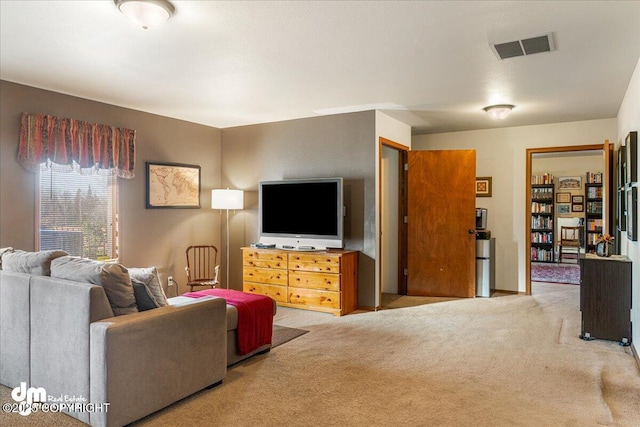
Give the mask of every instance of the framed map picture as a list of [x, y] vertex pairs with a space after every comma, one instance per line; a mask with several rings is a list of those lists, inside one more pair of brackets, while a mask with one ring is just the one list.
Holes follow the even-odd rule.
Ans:
[[200, 208], [200, 178], [201, 170], [200, 166], [174, 163], [160, 163], [146, 162], [146, 208]]

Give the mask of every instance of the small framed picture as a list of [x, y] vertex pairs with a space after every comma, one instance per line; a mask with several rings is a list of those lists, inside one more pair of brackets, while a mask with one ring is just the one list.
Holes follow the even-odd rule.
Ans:
[[572, 204], [572, 212], [583, 212], [584, 210], [584, 205], [582, 204]]
[[492, 197], [492, 177], [476, 177], [476, 197]]
[[626, 161], [626, 183], [633, 183], [637, 182], [638, 174], [637, 155], [638, 157], [637, 150], [638, 150], [637, 133], [636, 131], [631, 131], [625, 139]]
[[558, 192], [560, 193], [556, 193], [556, 203], [570, 203], [571, 201], [571, 193], [567, 192]]
[[573, 195], [571, 199], [572, 204], [583, 204], [584, 202], [584, 196], [580, 195]]
[[569, 214], [570, 212], [570, 204], [558, 204], [557, 207], [557, 213], [560, 214]]
[[638, 228], [637, 219], [638, 215], [637, 208], [637, 190], [638, 190], [636, 186], [631, 186], [626, 189], [627, 197], [627, 236], [629, 240], [634, 241], [638, 241]]
[[558, 177], [558, 188], [561, 189], [576, 190], [581, 188], [582, 177], [578, 176], [570, 176], [566, 177]]

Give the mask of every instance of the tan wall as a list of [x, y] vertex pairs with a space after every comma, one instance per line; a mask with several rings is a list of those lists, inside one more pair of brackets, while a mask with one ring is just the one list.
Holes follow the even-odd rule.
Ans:
[[[210, 190], [220, 186], [220, 130], [213, 128], [16, 84], [0, 80], [0, 247], [10, 246], [33, 251], [35, 242], [35, 175], [19, 166], [15, 159], [19, 137], [21, 112], [42, 113], [135, 129], [137, 134], [135, 179], [119, 181], [120, 223], [120, 261], [129, 267], [154, 265], [159, 268], [163, 279], [170, 273], [181, 285], [185, 284], [185, 249], [190, 244], [211, 242], [220, 248], [220, 218], [210, 207]], [[146, 161], [172, 162], [201, 165], [201, 209], [145, 209], [145, 165]]]
[[375, 302], [375, 145], [375, 115], [373, 111], [336, 115], [222, 129], [222, 167], [223, 185], [232, 188], [245, 190], [245, 210], [234, 213], [230, 221], [231, 237], [230, 241], [231, 269], [231, 280], [236, 288], [241, 282], [242, 267], [240, 248], [258, 240], [259, 236], [258, 205], [258, 182], [265, 180], [275, 180], [292, 178], [343, 177], [347, 212], [345, 220], [345, 248], [360, 251], [359, 262], [359, 306], [373, 306]]
[[[624, 98], [618, 114], [618, 122], [617, 143], [618, 147], [624, 142], [626, 137], [630, 131], [635, 131], [640, 132], [640, 59], [639, 59]], [[633, 284], [632, 295], [633, 299], [632, 304], [632, 323], [635, 325], [640, 325], [640, 241], [630, 241], [624, 232], [621, 238], [621, 252], [630, 257], [633, 262], [632, 267], [632, 272]], [[636, 354], [640, 354], [640, 327], [633, 326], [633, 345], [636, 350]], [[638, 156], [635, 160], [640, 166], [640, 150]], [[637, 211], [640, 212], [640, 197], [638, 201]], [[637, 227], [640, 222], [636, 222]]]
[[525, 275], [525, 263], [529, 252], [525, 245], [525, 213], [526, 206], [525, 195], [527, 178], [526, 173], [526, 148], [600, 144], [606, 139], [614, 141], [616, 137], [616, 119], [597, 120], [541, 125], [413, 136], [412, 149], [416, 150], [435, 149], [475, 149], [477, 153], [477, 161], [476, 172], [477, 176], [492, 176], [492, 198], [476, 198], [476, 206], [488, 208], [488, 226], [496, 240], [496, 287], [500, 289], [524, 292], [526, 288]]

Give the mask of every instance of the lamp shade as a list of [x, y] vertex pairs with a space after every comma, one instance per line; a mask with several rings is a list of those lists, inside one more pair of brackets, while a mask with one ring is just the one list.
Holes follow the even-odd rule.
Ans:
[[515, 105], [505, 104], [496, 105], [488, 106], [482, 109], [490, 116], [495, 119], [500, 120], [506, 118], [511, 112]]
[[136, 25], [140, 26], [145, 29], [157, 26], [168, 20], [172, 15], [175, 9], [167, 0], [115, 0], [117, 6], [124, 15]]
[[212, 209], [243, 209], [243, 196], [244, 194], [242, 190], [218, 189], [212, 189], [211, 205]]

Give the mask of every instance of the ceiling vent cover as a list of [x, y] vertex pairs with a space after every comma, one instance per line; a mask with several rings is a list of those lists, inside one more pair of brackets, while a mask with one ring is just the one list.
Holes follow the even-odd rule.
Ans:
[[519, 40], [495, 44], [490, 44], [492, 50], [497, 57], [502, 60], [509, 58], [534, 54], [544, 52], [550, 52], [556, 49], [553, 39], [553, 33], [548, 33], [540, 36]]

